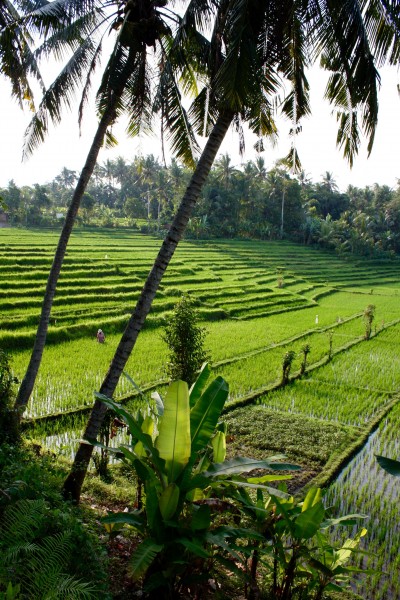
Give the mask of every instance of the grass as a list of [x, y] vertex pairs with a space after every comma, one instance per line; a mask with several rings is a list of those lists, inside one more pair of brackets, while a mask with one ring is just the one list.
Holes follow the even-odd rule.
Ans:
[[248, 456], [261, 459], [279, 453], [285, 454], [290, 461], [302, 466], [302, 470], [294, 475], [294, 481], [291, 487], [297, 489], [316, 476], [324, 466], [330, 457], [342, 452], [345, 448], [359, 437], [359, 429], [303, 416], [298, 416], [295, 420], [290, 414], [274, 411], [262, 406], [249, 406], [228, 413], [225, 418], [228, 425], [229, 440], [228, 451], [231, 456], [237, 455]]
[[[143, 332], [125, 369], [140, 387], [156, 386], [162, 393], [167, 349], [161, 339], [161, 328], [181, 293], [191, 293], [208, 334], [206, 342], [214, 365], [214, 374], [220, 374], [230, 383], [230, 405], [280, 381], [283, 355], [291, 349], [296, 354], [291, 373], [298, 373], [305, 343], [311, 347], [307, 362], [314, 370], [285, 388], [264, 394], [262, 404], [233, 410], [226, 415], [231, 436], [229, 453], [264, 455], [284, 452], [291, 460], [304, 466], [300, 480], [293, 480], [293, 489], [332, 468], [356, 444], [391, 401], [400, 385], [399, 332], [400, 261], [341, 259], [333, 254], [285, 242], [217, 241], [182, 242], [165, 276]], [[71, 411], [92, 406], [94, 391], [99, 388], [161, 241], [126, 230], [76, 230], [71, 239], [52, 312], [48, 341], [28, 416]], [[26, 370], [39, 316], [40, 300], [59, 233], [5, 229], [0, 240], [0, 346], [11, 349], [14, 372], [20, 378]], [[360, 472], [371, 489], [375, 489], [385, 515], [382, 531], [375, 523], [372, 529], [379, 544], [384, 531], [397, 530], [398, 516], [386, 493], [394, 488], [371, 467], [353, 463], [345, 484], [333, 489], [334, 498], [344, 512], [357, 512], [356, 491], [361, 490], [361, 497], [368, 497], [370, 489], [350, 474]], [[79, 439], [85, 413], [38, 423], [29, 435], [44, 440], [61, 456], [71, 456], [71, 439]], [[398, 448], [394, 443], [398, 426], [392, 410], [379, 430], [380, 451], [397, 458]], [[368, 303], [377, 306], [372, 339], [365, 343], [362, 314]], [[399, 590], [391, 591], [392, 582], [383, 580], [372, 600], [383, 600], [390, 591], [394, 600]], [[115, 396], [119, 397], [132, 393], [132, 386], [122, 377]], [[106, 332], [106, 344], [98, 346], [94, 337], [99, 326]], [[278, 271], [285, 266], [283, 288], [278, 285]], [[391, 573], [399, 565], [390, 558], [388, 569]], [[372, 545], [378, 554], [383, 556], [382, 546]], [[102, 491], [94, 488], [86, 493], [94, 495]], [[331, 342], [333, 357], [328, 360]]]

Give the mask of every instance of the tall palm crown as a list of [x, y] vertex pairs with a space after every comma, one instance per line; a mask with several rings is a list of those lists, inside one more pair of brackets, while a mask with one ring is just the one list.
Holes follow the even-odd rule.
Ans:
[[[198, 148], [191, 126], [181, 102], [180, 77], [184, 83], [186, 91], [195, 89], [194, 61], [181, 52], [183, 45], [192, 45], [191, 55], [198, 45], [195, 41], [195, 23], [206, 23], [209, 10], [204, 0], [186, 3], [183, 15], [176, 14], [167, 7], [168, 0], [59, 0], [52, 2], [23, 0], [17, 3], [21, 8], [21, 15], [10, 0], [0, 5], [0, 71], [11, 79], [13, 92], [20, 102], [28, 100], [31, 109], [35, 110], [30, 79], [34, 76], [41, 84], [42, 98], [26, 133], [24, 153], [27, 157], [44, 138], [50, 121], [56, 124], [61, 120], [64, 106], [70, 109], [80, 89], [79, 119], [81, 123], [84, 107], [104, 50], [110, 49], [109, 37], [115, 31], [115, 40], [96, 96], [99, 119], [104, 114], [112, 96], [119, 96], [114, 108], [114, 121], [124, 113], [128, 115], [128, 135], [134, 135], [151, 130], [153, 113], [160, 112], [164, 131], [169, 137], [175, 154], [193, 167], [195, 153]], [[52, 57], [63, 61], [62, 70], [47, 89], [39, 72], [39, 65]], [[110, 126], [107, 132], [107, 143], [115, 143]]]
[[220, 108], [229, 107], [234, 113], [233, 121], [240, 132], [243, 120], [259, 138], [256, 146], [262, 150], [263, 137], [277, 133], [274, 121], [275, 108], [279, 108], [291, 121], [292, 150], [286, 159], [295, 170], [299, 167], [295, 138], [300, 129], [301, 119], [310, 113], [309, 92], [306, 69], [319, 58], [322, 67], [331, 73], [326, 90], [326, 98], [333, 104], [339, 124], [337, 142], [352, 165], [359, 148], [361, 127], [368, 139], [368, 151], [371, 152], [377, 121], [379, 76], [377, 68], [385, 63], [397, 64], [400, 56], [399, 33], [399, 2], [379, 0], [283, 0], [279, 2], [271, 0], [220, 0], [211, 43], [213, 50], [209, 57], [209, 77], [207, 86], [195, 101], [191, 113], [199, 133], [207, 119], [208, 131]]
[[[83, 88], [79, 110], [80, 123], [95, 71], [98, 67], [103, 50], [105, 36], [115, 30], [117, 36], [97, 94], [97, 106], [100, 117], [116, 91], [121, 96], [116, 106], [114, 120], [125, 110], [130, 118], [128, 133], [133, 135], [150, 128], [152, 109], [162, 112], [163, 128], [170, 126], [174, 133], [180, 128], [180, 139], [171, 139], [177, 155], [193, 163], [193, 151], [197, 146], [185, 112], [180, 103], [180, 93], [177, 78], [171, 81], [174, 69], [182, 58], [185, 67], [189, 64], [188, 56], [176, 52], [174, 60], [166, 61], [166, 52], [177, 48], [176, 40], [172, 44], [170, 24], [183, 28], [177, 39], [187, 47], [193, 39], [190, 30], [195, 23], [204, 23], [210, 10], [205, 0], [186, 2], [186, 13], [183, 18], [167, 9], [168, 0], [60, 0], [52, 2], [45, 0], [4, 0], [0, 5], [0, 72], [11, 80], [13, 94], [22, 105], [25, 101], [35, 113], [26, 133], [25, 155], [29, 155], [44, 138], [50, 120], [56, 124], [60, 121], [63, 106], [70, 107], [79, 87]], [[47, 90], [38, 66], [52, 57], [66, 60], [61, 72]], [[149, 92], [153, 65], [148, 62], [148, 47], [158, 51], [159, 88], [155, 98]], [[38, 81], [43, 95], [39, 108], [36, 112], [31, 82], [32, 77]], [[186, 77], [181, 65], [181, 74], [186, 89], [196, 87], [192, 62]], [[109, 130], [108, 142], [113, 143], [113, 136]]]

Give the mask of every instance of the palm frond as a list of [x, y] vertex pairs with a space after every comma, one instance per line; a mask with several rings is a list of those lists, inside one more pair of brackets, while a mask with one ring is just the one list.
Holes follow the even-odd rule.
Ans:
[[230, 18], [226, 26], [226, 37], [229, 41], [226, 57], [217, 72], [213, 86], [217, 95], [224, 99], [224, 100], [233, 111], [237, 112], [243, 108], [247, 90], [246, 86], [249, 80], [246, 75], [253, 71], [252, 66], [254, 51], [254, 41], [249, 20], [248, 0], [234, 0], [229, 14]]
[[101, 39], [94, 53], [87, 72], [86, 77], [84, 84], [78, 111], [78, 123], [79, 127], [81, 127], [85, 105], [87, 104], [89, 93], [92, 83], [92, 77], [100, 61], [102, 49], [102, 40]]
[[51, 56], [60, 61], [64, 60], [70, 56], [71, 52], [76, 52], [77, 48], [83, 43], [86, 38], [91, 37], [95, 39], [96, 29], [103, 20], [102, 12], [93, 11], [83, 15], [71, 23], [61, 29], [54, 32], [46, 38], [42, 44], [35, 50], [35, 57], [37, 61], [44, 59], [49, 59]]
[[200, 135], [208, 135], [210, 132], [218, 116], [219, 112], [215, 102], [213, 101], [212, 90], [209, 91], [208, 96], [208, 104], [207, 101], [207, 90], [210, 88], [204, 87], [200, 92], [193, 102], [188, 112], [188, 116], [196, 133]]
[[397, 0], [363, 0], [361, 3], [367, 30], [369, 35], [374, 52], [374, 59], [381, 65], [387, 62], [393, 65], [398, 65], [400, 58], [400, 21], [399, 4]]
[[151, 75], [150, 66], [147, 61], [146, 51], [143, 50], [140, 58], [137, 62], [135, 70], [128, 81], [122, 98], [123, 106], [126, 110], [129, 116], [129, 123], [127, 131], [129, 136], [136, 136], [142, 133], [147, 133], [151, 132], [152, 112], [151, 87]]
[[181, 32], [190, 30], [193, 31], [207, 31], [210, 27], [214, 10], [214, 3], [207, 0], [190, 0], [187, 5], [184, 13], [180, 20], [180, 24]]
[[359, 148], [359, 141], [358, 122], [356, 118], [356, 112], [360, 111], [362, 116], [362, 127], [368, 139], [368, 153], [372, 148], [377, 123], [378, 107], [378, 88], [380, 80], [378, 72], [376, 68], [368, 34], [359, 3], [355, 0], [348, 0], [338, 7], [337, 3], [327, 2], [319, 26], [319, 37], [321, 41], [323, 53], [321, 63], [323, 67], [333, 73], [328, 83], [326, 96], [336, 109], [340, 123], [337, 140], [339, 146], [343, 148], [345, 156], [352, 165]]
[[18, 24], [28, 30], [41, 37], [47, 38], [51, 34], [63, 29], [78, 19], [84, 14], [90, 14], [96, 8], [101, 11], [101, 4], [95, 0], [54, 0], [50, 2], [37, 3], [34, 9], [22, 16]]
[[4, 0], [0, 16], [0, 73], [4, 75], [11, 83], [12, 94], [22, 107], [24, 100], [28, 102], [30, 109], [34, 110], [33, 93], [28, 79], [29, 73], [35, 77], [43, 88], [41, 76], [36, 64], [32, 57], [31, 45], [33, 44], [33, 39], [26, 30], [16, 25], [16, 23], [21, 17], [13, 5], [9, 0]]
[[135, 70], [138, 57], [138, 53], [122, 45], [117, 41], [113, 51], [105, 68], [100, 86], [97, 92], [96, 102], [99, 115], [102, 115], [109, 105], [110, 94], [115, 93], [119, 96], [121, 96], [127, 81]]
[[96, 50], [90, 38], [87, 38], [84, 43], [80, 46], [68, 62], [59, 75], [43, 96], [39, 108], [28, 126], [25, 135], [23, 153], [24, 158], [30, 155], [39, 143], [43, 141], [44, 137], [48, 130], [48, 124], [49, 118], [55, 125], [61, 121], [61, 111], [63, 106], [70, 108], [72, 102], [75, 96], [76, 89], [81, 83], [82, 78], [90, 65]]
[[195, 156], [199, 149], [188, 115], [182, 103], [182, 97], [171, 65], [167, 59], [161, 73], [158, 88], [156, 92], [153, 108], [156, 112], [161, 111], [163, 119], [165, 137], [170, 143], [172, 151], [189, 167], [193, 167], [195, 163]]

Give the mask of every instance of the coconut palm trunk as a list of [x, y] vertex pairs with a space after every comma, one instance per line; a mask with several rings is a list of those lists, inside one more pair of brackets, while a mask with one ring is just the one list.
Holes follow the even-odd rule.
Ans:
[[[134, 310], [123, 334], [100, 390], [101, 394], [112, 397], [124, 368], [131, 353], [148, 314], [160, 283], [178, 244], [184, 233], [203, 186], [207, 178], [218, 151], [233, 119], [234, 113], [229, 109], [221, 112], [211, 132], [204, 150], [192, 176], [169, 231], [161, 247], [146, 281]], [[93, 450], [93, 445], [81, 443], [78, 449], [70, 472], [64, 484], [63, 491], [64, 497], [79, 503], [81, 490]], [[107, 409], [101, 401], [96, 400], [84, 433], [84, 439], [95, 439], [98, 434]]]
[[127, 66], [118, 83], [118, 87], [109, 96], [108, 104], [100, 121], [76, 187], [69, 207], [48, 278], [35, 340], [29, 364], [16, 398], [15, 407], [21, 417], [27, 405], [33, 389], [40, 365], [45, 345], [52, 306], [61, 269], [69, 240], [81, 201], [95, 167], [100, 149], [102, 145], [108, 128], [113, 122], [115, 118], [115, 111], [126, 84], [133, 70], [132, 64], [129, 60]]

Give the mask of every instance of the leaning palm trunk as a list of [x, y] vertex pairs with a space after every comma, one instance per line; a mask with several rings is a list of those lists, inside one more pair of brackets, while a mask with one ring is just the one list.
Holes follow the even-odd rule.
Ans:
[[[131, 353], [148, 314], [160, 283], [178, 244], [183, 235], [194, 207], [209, 173], [217, 153], [233, 119], [233, 112], [228, 110], [221, 113], [210, 135], [204, 150], [192, 176], [169, 231], [161, 247], [143, 288], [134, 311], [131, 316], [100, 389], [101, 394], [112, 397], [127, 361]], [[63, 491], [65, 497], [79, 503], [81, 490], [93, 450], [93, 445], [81, 443], [78, 449], [70, 472], [64, 484]], [[84, 439], [96, 439], [107, 409], [102, 402], [96, 400], [84, 433]]]
[[108, 128], [113, 122], [115, 118], [115, 110], [127, 82], [133, 69], [129, 68], [123, 75], [117, 90], [110, 94], [109, 101], [101, 119], [71, 201], [60, 237], [48, 279], [42, 306], [41, 314], [32, 353], [28, 367], [19, 389], [15, 404], [15, 408], [21, 417], [27, 405], [33, 389], [40, 365], [45, 345], [52, 306], [58, 280], [69, 240], [81, 200], [87, 187], [97, 161], [98, 155]]

